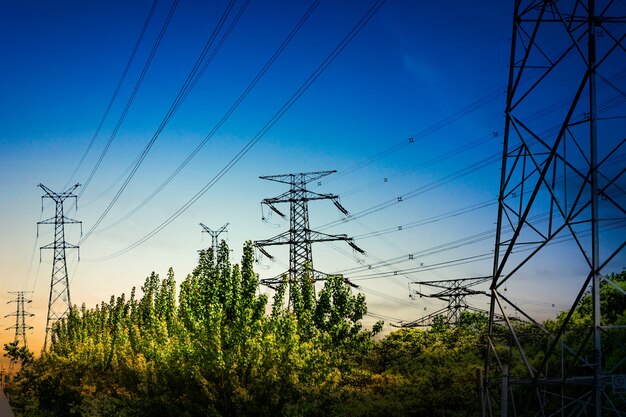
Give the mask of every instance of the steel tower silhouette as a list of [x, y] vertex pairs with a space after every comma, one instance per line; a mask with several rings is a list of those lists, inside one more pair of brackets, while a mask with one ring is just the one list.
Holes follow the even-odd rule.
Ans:
[[[289, 270], [285, 273], [290, 287], [297, 284], [307, 269], [311, 272], [313, 281], [318, 281], [326, 278], [326, 274], [316, 270], [313, 265], [312, 248], [312, 243], [338, 241], [345, 241], [355, 250], [361, 253], [365, 253], [346, 234], [333, 235], [311, 230], [309, 224], [308, 202], [315, 200], [331, 200], [334, 204], [344, 215], [348, 215], [348, 211], [339, 203], [338, 196], [333, 194], [321, 194], [313, 192], [307, 189], [307, 184], [337, 171], [326, 171], [276, 175], [259, 177], [262, 179], [286, 184], [291, 187], [288, 191], [276, 197], [263, 199], [262, 204], [267, 205], [270, 209], [284, 218], [286, 217], [274, 204], [289, 203], [290, 207], [290, 229], [287, 231], [267, 240], [259, 240], [254, 242], [255, 247], [267, 257], [273, 260], [273, 256], [268, 253], [265, 248], [269, 246], [280, 245], [289, 245]], [[282, 282], [284, 278], [280, 276], [261, 280], [262, 284], [272, 287]]]
[[212, 240], [212, 249], [215, 257], [217, 253], [219, 245], [219, 235], [224, 232], [227, 232], [227, 227], [230, 223], [227, 223], [218, 229], [217, 230], [213, 230], [208, 227], [202, 223], [199, 224], [203, 228], [203, 232], [207, 233], [211, 236]]
[[66, 249], [78, 249], [78, 246], [68, 243], [65, 239], [65, 224], [80, 224], [82, 233], [82, 222], [71, 219], [64, 215], [64, 202], [68, 199], [73, 199], [76, 204], [77, 196], [72, 192], [81, 185], [78, 183], [66, 191], [61, 193], [56, 193], [42, 184], [37, 185], [47, 194], [42, 197], [42, 210], [43, 208], [43, 200], [47, 198], [51, 199], [55, 204], [55, 216], [37, 223], [39, 230], [39, 225], [54, 225], [54, 242], [41, 247], [40, 251], [44, 249], [49, 249], [53, 250], [53, 256], [51, 280], [46, 327], [46, 332], [43, 349], [46, 350], [50, 337], [50, 332], [53, 326], [57, 321], [66, 317], [71, 305], [69, 282], [66, 258]]
[[33, 301], [26, 298], [25, 294], [33, 292], [20, 291], [15, 292], [9, 292], [9, 294], [15, 295], [15, 299], [6, 303], [16, 303], [16, 312], [7, 315], [4, 317], [15, 317], [15, 325], [7, 328], [6, 330], [10, 330], [15, 329], [15, 336], [14, 341], [21, 342], [21, 345], [27, 348], [27, 344], [26, 331], [34, 328], [26, 324], [26, 317], [32, 317], [35, 315], [25, 310], [25, 304], [29, 304]]
[[436, 318], [442, 317], [445, 324], [454, 325], [458, 323], [462, 312], [466, 310], [481, 311], [468, 304], [466, 298], [469, 296], [480, 295], [484, 296], [488, 294], [484, 291], [473, 288], [490, 280], [490, 277], [473, 277], [469, 278], [463, 278], [433, 281], [417, 281], [412, 283], [417, 289], [410, 290], [410, 298], [420, 297], [438, 299], [446, 302], [447, 306], [411, 322], [401, 323], [398, 327], [408, 328], [417, 327], [425, 327], [432, 326]]
[[[626, 153], [626, 3], [617, 1], [571, 0], [516, 0], [515, 4], [507, 97], [495, 251], [492, 276], [488, 348], [482, 391], [482, 415], [547, 416], [623, 416], [626, 405], [623, 395], [626, 370], [626, 340], [623, 331], [605, 322], [601, 288], [613, 288], [620, 297], [626, 297], [626, 292], [610, 277], [623, 269], [626, 240], [626, 187], [624, 164]], [[563, 313], [556, 325], [546, 326], [520, 301], [515, 301], [514, 293], [530, 288], [535, 296], [566, 297], [571, 308]], [[575, 324], [573, 318], [582, 300], [589, 301], [589, 322]], [[522, 316], [529, 323], [519, 327], [510, 319], [512, 314]], [[555, 262], [560, 265], [547, 274], [544, 267]], [[551, 103], [546, 112], [538, 113], [536, 108], [544, 108]], [[536, 220], [541, 213], [544, 221]]]

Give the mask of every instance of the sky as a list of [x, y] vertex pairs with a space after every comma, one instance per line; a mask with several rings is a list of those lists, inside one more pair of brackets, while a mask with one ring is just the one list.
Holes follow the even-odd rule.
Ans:
[[[491, 275], [505, 100], [504, 92], [508, 77], [513, 2], [484, 2], [387, 0], [347, 43], [342, 43], [375, 2], [371, 1], [226, 1], [67, 1], [60, 3], [9, 0], [0, 2], [0, 54], [0, 191], [0, 304], [9, 315], [15, 307], [8, 291], [30, 291], [33, 330], [26, 335], [35, 351], [42, 345], [50, 283], [52, 253], [38, 248], [53, 241], [52, 226], [41, 226], [37, 236], [37, 222], [54, 216], [54, 206], [41, 199], [40, 183], [59, 193], [80, 182], [78, 205], [66, 204], [66, 215], [82, 222], [82, 228], [67, 225], [66, 240], [80, 245], [80, 263], [75, 250], [67, 254], [72, 303], [89, 307], [141, 285], [152, 270], [164, 276], [171, 266], [179, 282], [195, 267], [197, 251], [212, 244], [199, 222], [215, 230], [228, 222], [225, 238], [238, 262], [244, 241], [267, 239], [287, 230], [290, 224], [260, 205], [261, 200], [285, 193], [287, 185], [261, 180], [259, 176], [316, 171], [338, 171], [310, 185], [313, 192], [338, 194], [342, 205], [357, 218], [346, 221], [329, 200], [309, 202], [310, 228], [333, 234], [348, 234], [367, 253], [363, 257], [342, 242], [314, 244], [314, 268], [329, 273], [344, 273], [366, 294], [370, 313], [366, 324], [382, 318], [388, 323], [408, 322], [441, 308], [442, 302], [408, 297], [418, 281]], [[555, 281], [545, 293], [537, 294], [520, 287], [518, 298], [535, 314], [546, 317], [568, 307], [568, 297], [579, 289]], [[274, 277], [288, 268], [288, 247], [270, 247], [275, 263], [261, 256], [256, 270], [262, 278]], [[181, 90], [225, 12], [230, 10], [204, 59], [214, 56], [188, 90]], [[312, 12], [260, 78], [255, 78], [311, 6]], [[547, 259], [542, 274], [575, 274], [581, 265], [555, 265]], [[142, 203], [196, 150], [191, 159], [149, 202]], [[134, 55], [133, 51], [152, 7], [153, 13]], [[471, 301], [478, 308], [487, 308], [487, 297]], [[2, 331], [1, 342], [13, 340], [12, 330]], [[433, 222], [434, 217], [453, 212], [458, 214]], [[453, 260], [472, 258], [455, 267]], [[420, 265], [422, 271], [401, 272]], [[14, 318], [2, 321], [9, 328]]]

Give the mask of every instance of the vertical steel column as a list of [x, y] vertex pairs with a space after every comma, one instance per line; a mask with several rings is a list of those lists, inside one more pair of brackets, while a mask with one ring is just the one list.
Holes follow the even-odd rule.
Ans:
[[600, 290], [600, 260], [599, 245], [600, 241], [599, 230], [598, 195], [598, 142], [597, 121], [596, 50], [596, 37], [595, 0], [588, 0], [588, 48], [589, 70], [589, 131], [591, 175], [591, 203], [592, 265], [591, 269], [592, 279], [594, 351], [594, 405], [595, 417], [602, 417], [602, 362], [601, 329]]
[[80, 249], [77, 245], [69, 244], [65, 239], [65, 224], [81, 224], [81, 235], [82, 233], [82, 222], [71, 219], [64, 215], [64, 202], [68, 199], [72, 198], [76, 201], [77, 197], [73, 192], [80, 184], [75, 185], [67, 191], [60, 193], [56, 193], [40, 183], [39, 186], [46, 194], [41, 199], [50, 198], [55, 204], [55, 216], [49, 219], [40, 222], [36, 225], [43, 225], [54, 224], [54, 242], [41, 247], [40, 251], [44, 249], [53, 249], [53, 256], [51, 280], [46, 327], [46, 332], [43, 350], [46, 351], [51, 335], [51, 331], [55, 323], [66, 317], [72, 305], [71, 302], [69, 280], [66, 257], [66, 249]]
[[26, 331], [34, 328], [26, 324], [26, 317], [33, 317], [34, 313], [26, 312], [25, 305], [32, 302], [32, 300], [26, 298], [25, 294], [33, 292], [20, 291], [16, 292], [8, 292], [16, 296], [15, 300], [9, 301], [8, 303], [16, 302], [16, 312], [7, 315], [4, 317], [11, 317], [15, 316], [15, 325], [8, 328], [5, 330], [15, 329], [15, 334], [14, 341], [19, 342], [21, 338], [22, 346], [27, 347], [27, 342]]
[[[286, 273], [289, 288], [293, 285], [299, 285], [305, 271], [309, 270], [313, 281], [325, 279], [326, 275], [315, 270], [313, 266], [312, 243], [320, 242], [345, 241], [355, 250], [360, 253], [365, 253], [345, 235], [332, 235], [310, 230], [308, 204], [311, 200], [332, 200], [334, 204], [345, 216], [349, 212], [339, 203], [337, 195], [316, 193], [307, 189], [307, 184], [311, 182], [336, 172], [337, 171], [321, 171], [292, 174], [285, 174], [259, 177], [262, 179], [286, 184], [290, 187], [288, 191], [276, 197], [265, 199], [261, 202], [283, 218], [287, 217], [274, 205], [280, 203], [289, 203], [290, 211], [289, 219], [291, 228], [286, 232], [265, 240], [258, 240], [254, 242], [255, 247], [269, 258], [274, 258], [264, 249], [269, 246], [280, 245], [289, 245], [289, 269]], [[284, 283], [283, 275], [261, 280], [261, 284], [272, 287]], [[289, 291], [289, 301], [291, 301], [291, 291]]]
[[[577, 415], [618, 416], [626, 403], [611, 380], [621, 380], [626, 372], [626, 343], [620, 329], [602, 320], [605, 284], [626, 298], [624, 283], [613, 282], [610, 273], [621, 273], [626, 259], [626, 177], [623, 162], [626, 155], [626, 3], [607, 0], [515, 0], [513, 32], [506, 106], [506, 115], [491, 293], [488, 345], [484, 376], [485, 414], [491, 415], [508, 409], [518, 416]], [[563, 285], [577, 291], [563, 301], [569, 306], [549, 328], [543, 325], [544, 317], [537, 317], [522, 303], [513, 301], [509, 296], [531, 282], [536, 293], [557, 274], [563, 275]], [[521, 326], [509, 319], [509, 314], [520, 315], [527, 323]], [[553, 271], [538, 275], [550, 262], [557, 261]], [[554, 104], [546, 112], [536, 112], [544, 104]], [[506, 374], [508, 382], [506, 393], [501, 382]], [[501, 291], [509, 283], [510, 294]]]

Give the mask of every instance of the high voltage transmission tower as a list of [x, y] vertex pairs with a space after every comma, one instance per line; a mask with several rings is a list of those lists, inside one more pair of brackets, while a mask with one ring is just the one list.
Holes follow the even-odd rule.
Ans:
[[43, 207], [43, 199], [48, 198], [52, 200], [55, 204], [55, 216], [37, 223], [39, 230], [39, 225], [54, 224], [54, 242], [41, 247], [40, 250], [45, 249], [53, 249], [53, 255], [51, 281], [46, 326], [46, 331], [43, 350], [46, 350], [49, 341], [51, 329], [56, 322], [66, 316], [71, 306], [69, 282], [66, 258], [66, 249], [78, 249], [78, 246], [68, 243], [65, 239], [65, 225], [70, 224], [80, 224], [82, 233], [82, 222], [71, 219], [64, 215], [64, 202], [68, 199], [73, 199], [76, 204], [77, 196], [73, 193], [81, 184], [75, 185], [66, 191], [61, 193], [56, 193], [40, 183], [39, 187], [47, 194], [42, 197], [42, 209]]
[[[323, 280], [327, 275], [314, 269], [311, 249], [312, 243], [339, 241], [344, 241], [359, 253], [365, 254], [346, 234], [332, 235], [311, 230], [309, 224], [308, 202], [315, 200], [331, 200], [341, 213], [348, 216], [348, 211], [339, 203], [337, 194], [321, 194], [313, 192], [306, 188], [309, 183], [336, 172], [337, 171], [327, 171], [277, 175], [259, 177], [262, 179], [286, 184], [291, 187], [288, 191], [276, 197], [265, 199], [261, 202], [283, 218], [287, 217], [274, 205], [282, 203], [290, 203], [290, 229], [270, 239], [255, 241], [254, 245], [262, 253], [270, 259], [275, 259], [265, 250], [267, 246], [284, 245], [289, 245], [289, 270], [285, 273], [289, 286], [297, 285], [303, 274], [307, 269], [311, 272], [313, 281]], [[280, 276], [261, 280], [262, 284], [272, 287], [282, 282], [284, 278]]]
[[9, 294], [13, 294], [16, 298], [6, 303], [16, 303], [16, 312], [9, 314], [4, 317], [15, 317], [15, 325], [7, 328], [6, 330], [10, 330], [15, 329], [15, 336], [14, 341], [21, 342], [21, 346], [28, 348], [27, 347], [26, 331], [34, 328], [26, 324], [26, 318], [35, 316], [33, 314], [25, 310], [25, 304], [29, 304], [33, 301], [26, 298], [25, 294], [29, 294], [33, 291], [28, 292], [24, 291], [20, 291], [16, 292], [9, 292]]
[[209, 233], [212, 239], [212, 249], [215, 256], [217, 256], [217, 252], [219, 245], [219, 235], [224, 232], [227, 232], [227, 227], [230, 223], [227, 223], [218, 229], [217, 230], [213, 230], [211, 229], [207, 226], [202, 223], [199, 224], [203, 228], [203, 232]]
[[[549, 416], [625, 416], [626, 337], [623, 330], [605, 321], [605, 310], [613, 305], [600, 294], [609, 287], [616, 295], [612, 302], [626, 303], [626, 293], [609, 273], [623, 270], [626, 241], [626, 182], [624, 176], [626, 117], [626, 3], [618, 1], [570, 0], [516, 0], [515, 4], [501, 176], [493, 275], [490, 289], [489, 352], [485, 363], [482, 415]], [[571, 306], [549, 330], [522, 305], [512, 301], [503, 290], [506, 284], [511, 291], [529, 289], [535, 296], [570, 297]], [[532, 117], [537, 107], [549, 103], [567, 103], [565, 110]], [[589, 322], [573, 321], [576, 309], [581, 307], [581, 300], [588, 302], [584, 307], [589, 317]], [[510, 321], [509, 314], [521, 315], [532, 324], [521, 327]], [[550, 214], [547, 222], [533, 221], [533, 216], [541, 212]], [[558, 264], [549, 274], [545, 272], [551, 262]], [[570, 245], [553, 245], [564, 242], [574, 242]]]
[[458, 323], [462, 312], [466, 310], [480, 311], [469, 305], [466, 300], [466, 297], [476, 295], [488, 295], [487, 292], [471, 288], [475, 286], [489, 281], [491, 277], [473, 277], [471, 278], [466, 278], [432, 281], [418, 281], [410, 283], [417, 287], [417, 289], [410, 290], [410, 297], [429, 298], [437, 299], [447, 302], [447, 306], [411, 322], [401, 323], [399, 327], [409, 328], [412, 327], [425, 327], [432, 326], [436, 320], [442, 318], [442, 324], [454, 325]]

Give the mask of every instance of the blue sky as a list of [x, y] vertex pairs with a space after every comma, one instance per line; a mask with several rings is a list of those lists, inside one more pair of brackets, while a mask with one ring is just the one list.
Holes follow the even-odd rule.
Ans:
[[[482, 208], [436, 222], [356, 241], [369, 255], [357, 257], [346, 244], [318, 244], [313, 248], [316, 269], [334, 273], [408, 255], [495, 228], [501, 140], [504, 99], [511, 34], [512, 2], [426, 2], [388, 0], [302, 96], [236, 165], [182, 214], [152, 238], [127, 253], [104, 261], [94, 261], [126, 249], [158, 226], [202, 188], [254, 137], [354, 26], [374, 2], [322, 1], [258, 84], [193, 159], [156, 197], [134, 215], [108, 230], [102, 230], [124, 216], [163, 182], [210, 132], [311, 5], [304, 1], [251, 1], [207, 69], [158, 138], [115, 205], [95, 230], [94, 225], [121, 186], [118, 180], [152, 138], [227, 5], [227, 1], [180, 1], [136, 96], [99, 167], [70, 217], [83, 221], [84, 232], [93, 231], [81, 245], [81, 262], [77, 265], [75, 254], [68, 255], [73, 302], [92, 304], [135, 287], [153, 270], [164, 275], [171, 265], [180, 281], [193, 269], [197, 250], [210, 245], [210, 238], [202, 234], [199, 221], [215, 229], [228, 222], [228, 241], [237, 260], [244, 241], [268, 238], [288, 229], [288, 223], [275, 216], [265, 223], [261, 220], [260, 200], [286, 191], [281, 185], [258, 179], [262, 175], [337, 169], [337, 173], [312, 186], [313, 191], [338, 194], [346, 208], [354, 214], [404, 195], [403, 201], [353, 221], [337, 223], [324, 232], [361, 235], [410, 224], [445, 213], [484, 203]], [[50, 253], [44, 253], [40, 264], [38, 248], [53, 239], [49, 231], [36, 238], [36, 221], [54, 215], [48, 204], [41, 213], [39, 182], [59, 192], [68, 183], [85, 183], [121, 115], [172, 3], [159, 0], [141, 45], [98, 136], [75, 177], [71, 177], [96, 130], [125, 67], [150, 8], [152, 1], [67, 1], [62, 4], [39, 1], [4, 1], [0, 15], [0, 54], [0, 152], [1, 188], [0, 289], [8, 301], [6, 291], [33, 290], [34, 339], [43, 334], [50, 278]], [[372, 313], [410, 321], [440, 305], [409, 300], [409, 281], [490, 275], [492, 262], [486, 257], [481, 261], [425, 273], [366, 279], [367, 272], [359, 271]], [[491, 252], [494, 239], [487, 239], [438, 254], [416, 257], [411, 262], [433, 264]], [[342, 218], [329, 201], [310, 203], [311, 227], [318, 228]], [[287, 248], [271, 248], [278, 261], [261, 260], [258, 271], [263, 278], [281, 273], [288, 262]], [[546, 299], [531, 307], [544, 315], [559, 309]], [[68, 228], [68, 242], [79, 241], [78, 228]], [[382, 273], [404, 268], [403, 264], [377, 267]], [[244, 2], [238, 0], [228, 18], [227, 26]], [[465, 175], [455, 175], [474, 164], [479, 166]], [[567, 266], [559, 272], [565, 274], [578, 266]], [[396, 152], [380, 154], [397, 144]], [[486, 308], [487, 299], [476, 302]]]

